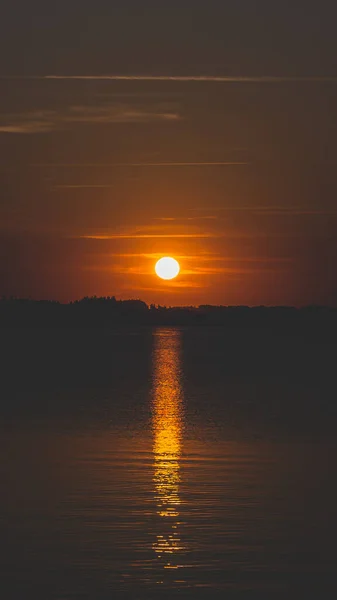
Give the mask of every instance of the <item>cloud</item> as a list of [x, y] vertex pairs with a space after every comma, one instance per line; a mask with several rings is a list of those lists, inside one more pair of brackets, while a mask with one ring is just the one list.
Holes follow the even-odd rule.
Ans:
[[[98, 229], [95, 231], [86, 230], [69, 232], [68, 238], [83, 240], [91, 240], [95, 242], [130, 240], [147, 240], [180, 239], [184, 240], [191, 239], [201, 240], [212, 239], [235, 239], [239, 240], [250, 239], [284, 239], [297, 238], [308, 234], [304, 231], [274, 231], [268, 228], [262, 231], [239, 230], [231, 227], [211, 227], [212, 223], [217, 224], [216, 220], [207, 221], [210, 225], [207, 229], [201, 225], [192, 224], [188, 225], [184, 222], [168, 221], [163, 221], [130, 227], [123, 227], [112, 230], [107, 228]], [[312, 238], [313, 233], [309, 232]], [[319, 231], [316, 235], [320, 235]]]
[[208, 162], [202, 161], [204, 162], [148, 162], [126, 163], [117, 163], [119, 162], [111, 163], [34, 163], [30, 165], [31, 167], [48, 168], [99, 168], [114, 167], [118, 168], [129, 167], [143, 168], [156, 167], [196, 167], [231, 166], [243, 166], [250, 165], [250, 162], [242, 161], [218, 161]]
[[[100, 253], [99, 257], [114, 258], [136, 258], [153, 260], [157, 260], [163, 257], [163, 253], [114, 253], [102, 254]], [[192, 259], [196, 259], [200, 258], [199, 256], [187, 255], [179, 255], [174, 252], [174, 257], [178, 260]]]
[[[288, 257], [274, 257], [264, 256], [256, 257], [248, 256], [240, 257], [215, 255], [211, 253], [201, 253], [196, 255], [180, 254], [174, 253], [174, 257], [179, 261], [196, 261], [200, 263], [208, 262], [237, 263], [254, 263], [258, 264], [269, 263], [289, 263], [293, 262], [293, 259]], [[156, 260], [162, 257], [164, 253], [114, 253], [100, 254], [101, 257], [112, 258], [135, 258], [152, 260]]]
[[238, 266], [229, 267], [196, 267], [191, 269], [181, 270], [182, 274], [189, 275], [208, 275], [231, 274], [249, 274], [262, 271], [265, 272], [273, 272], [282, 270], [286, 267], [270, 267], [269, 266], [265, 267], [260, 264], [255, 265], [257, 266], [237, 267]]
[[205, 216], [188, 217], [185, 219], [189, 221], [194, 220], [217, 220], [218, 218], [218, 216], [212, 215], [203, 215]]
[[63, 184], [61, 185], [55, 185], [51, 188], [52, 190], [61, 189], [87, 189], [108, 188], [115, 188], [117, 184]]
[[76, 239], [101, 240], [131, 239], [166, 238], [206, 238], [223, 237], [222, 235], [218, 235], [213, 233], [204, 233], [182, 234], [151, 234], [131, 233], [129, 234], [96, 234], [73, 236]]
[[163, 221], [174, 221], [181, 220], [175, 217], [157, 217], [159, 218], [155, 218], [154, 220]]
[[215, 215], [199, 215], [201, 216], [187, 217], [158, 217], [153, 220], [165, 222], [173, 222], [171, 221], [178, 222], [190, 221], [203, 220], [217, 220], [219, 217]]
[[[124, 266], [111, 264], [109, 265], [96, 264], [82, 267], [82, 271], [101, 272], [105, 272], [116, 275], [140, 277], [156, 277], [153, 268], [142, 265], [128, 266]], [[184, 279], [176, 279], [165, 282], [165, 289], [184, 287], [202, 287], [204, 284], [194, 280], [192, 281]], [[200, 274], [196, 271], [191, 271], [182, 269], [180, 273], [181, 277], [188, 275], [192, 275]], [[137, 289], [141, 290], [147, 288], [143, 288], [137, 284]], [[160, 290], [157, 286], [155, 290]]]
[[[294, 216], [317, 215], [337, 215], [337, 210], [324, 209], [318, 210], [302, 207], [266, 206], [228, 206], [226, 207], [212, 207], [211, 210], [218, 213], [227, 212], [248, 212], [271, 216], [284, 215]], [[201, 211], [210, 210], [208, 206], [206, 210], [204, 207], [197, 207], [189, 210], [194, 211]]]
[[23, 134], [44, 133], [53, 130], [57, 114], [55, 111], [45, 110], [40, 110], [38, 111], [33, 111], [25, 113], [13, 113], [1, 116], [2, 124], [0, 121], [0, 132], [5, 133]]
[[2, 115], [0, 125], [0, 133], [23, 134], [37, 134], [50, 132], [56, 130], [64, 129], [77, 124], [104, 124], [127, 123], [145, 123], [158, 121], [167, 122], [172, 122], [177, 121], [182, 118], [177, 109], [176, 105], [171, 105], [167, 103], [134, 104], [117, 102], [108, 105], [88, 106], [71, 106], [58, 111], [44, 110], [21, 113], [13, 113]]
[[[218, 239], [222, 238], [231, 239], [262, 239], [277, 238], [281, 239], [290, 238], [298, 238], [299, 236], [304, 234], [299, 232], [293, 233], [258, 232], [232, 231], [216, 232], [198, 232], [186, 234], [184, 233], [122, 233], [102, 234], [75, 234], [67, 236], [71, 239], [78, 239], [100, 241], [138, 239], [194, 239]], [[317, 237], [322, 237], [320, 233], [314, 236]]]
[[274, 208], [272, 207], [258, 207], [260, 208], [253, 209], [253, 211], [263, 215], [279, 215], [298, 216], [332, 215], [336, 215], [337, 211], [329, 210], [319, 210], [297, 207], [289, 207], [291, 208], [279, 207]]
[[210, 230], [206, 231], [202, 228], [194, 227], [185, 228], [187, 226], [171, 224], [171, 222], [151, 223], [143, 224], [131, 227], [126, 226], [112, 230], [110, 229], [103, 229], [94, 231], [80, 232], [71, 236], [74, 238], [101, 241], [107, 240], [138, 239], [170, 239], [174, 238], [179, 239], [202, 239], [223, 237], [223, 233]]
[[45, 122], [31, 122], [27, 121], [16, 125], [15, 124], [5, 125], [0, 125], [0, 133], [23, 134], [45, 133], [53, 130], [53, 124]]
[[[195, 277], [214, 275], [247, 275], [261, 272], [266, 273], [273, 273], [282, 271], [286, 269], [286, 265], [261, 266], [261, 264], [251, 265], [245, 267], [237, 266], [227, 266], [220, 267], [206, 266], [199, 266], [192, 268], [185, 268], [181, 266], [180, 277], [192, 276]], [[152, 265], [147, 266], [140, 264], [129, 266], [125, 265], [107, 264], [96, 264], [83, 267], [85, 271], [102, 271], [119, 275], [142, 276], [154, 276]], [[185, 280], [178, 279], [170, 282], [170, 285], [175, 284], [184, 284]]]
[[[157, 284], [154, 286], [142, 286], [137, 284], [137, 292], [140, 291], [141, 292], [146, 291], [159, 293], [163, 292], [166, 294], [164, 295], [177, 293], [181, 289], [204, 289], [208, 286], [203, 282], [201, 283], [194, 281], [171, 280], [162, 286]], [[130, 287], [123, 287], [124, 291], [130, 290], [134, 294], [134, 288]]]
[[180, 115], [176, 112], [168, 109], [167, 104], [155, 104], [149, 107], [141, 105], [134, 105], [120, 103], [104, 106], [72, 106], [63, 117], [65, 121], [76, 123], [101, 123], [105, 124], [112, 123], [118, 123], [147, 122], [159, 120], [170, 121], [174, 121], [180, 119]]
[[58, 75], [51, 74], [40, 76], [14, 76], [2, 77], [2, 79], [20, 79], [53, 80], [68, 80], [101, 81], [146, 81], [153, 82], [157, 81], [176, 82], [200, 82], [241, 83], [337, 83], [337, 76], [316, 77], [312, 76], [293, 77], [287, 76], [237, 76], [215, 75], [169, 75], [165, 74], [155, 75], [119, 75], [115, 74], [103, 75]]

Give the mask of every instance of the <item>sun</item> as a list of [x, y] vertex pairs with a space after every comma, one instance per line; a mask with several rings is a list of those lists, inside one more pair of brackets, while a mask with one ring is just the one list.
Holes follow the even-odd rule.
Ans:
[[166, 280], [170, 280], [174, 278], [179, 274], [180, 270], [180, 266], [177, 260], [171, 257], [163, 257], [157, 261], [155, 267], [155, 271], [158, 276], [162, 279]]

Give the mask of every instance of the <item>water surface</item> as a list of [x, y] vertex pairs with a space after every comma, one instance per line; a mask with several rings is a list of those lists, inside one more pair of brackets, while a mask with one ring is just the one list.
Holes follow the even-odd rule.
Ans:
[[337, 461], [335, 436], [336, 416], [332, 383], [315, 378], [290, 377], [289, 372], [250, 369], [247, 360], [232, 359], [236, 347], [228, 344], [224, 329], [199, 328], [162, 328], [109, 332], [103, 351], [90, 349], [90, 360], [84, 361], [75, 356], [67, 377], [64, 358], [55, 359], [47, 376], [27, 377], [33, 370], [33, 357], [28, 370], [19, 362], [17, 379], [2, 387], [1, 468], [1, 553], [0, 578], [3, 598], [126, 598], [197, 597], [298, 598], [313, 593], [328, 598], [337, 590], [336, 571], [337, 498], [335, 479]]

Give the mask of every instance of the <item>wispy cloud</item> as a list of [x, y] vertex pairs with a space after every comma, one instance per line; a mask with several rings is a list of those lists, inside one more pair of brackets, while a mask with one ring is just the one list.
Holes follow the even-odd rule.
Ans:
[[134, 162], [122, 163], [118, 162], [108, 163], [34, 163], [30, 165], [31, 167], [46, 168], [99, 168], [114, 167], [118, 168], [129, 167], [141, 168], [158, 167], [193, 167], [236, 166], [244, 166], [252, 163], [245, 161], [230, 161], [212, 161], [176, 162]]
[[[175, 294], [181, 289], [204, 289], [208, 287], [205, 282], [201, 282], [188, 280], [173, 280], [165, 282], [165, 285], [156, 284], [155, 286], [144, 286], [137, 284], [137, 292], [146, 292], [165, 293], [165, 295], [171, 294]], [[134, 288], [127, 286], [129, 287], [124, 287], [124, 292], [129, 290], [134, 293]]]
[[[220, 213], [233, 212], [241, 212], [254, 213], [264, 215], [287, 215], [291, 216], [320, 215], [337, 215], [337, 211], [330, 209], [321, 209], [317, 210], [306, 207], [265, 206], [229, 206], [225, 207], [212, 207], [211, 211]], [[198, 211], [203, 212], [209, 210], [211, 208], [198, 207], [189, 210]]]
[[100, 75], [79, 75], [75, 74], [71, 75], [62, 75], [48, 74], [50, 75], [24, 76], [12, 76], [2, 77], [2, 79], [25, 79], [48, 80], [53, 80], [114, 81], [147, 81], [152, 82], [156, 81], [197, 82], [244, 83], [337, 83], [337, 76], [327, 76], [323, 77], [315, 76], [300, 76], [296, 77], [286, 76], [275, 76], [271, 75], [265, 76], [237, 76], [215, 75], [170, 75], [166, 74], [150, 75], [141, 75], [137, 74], [131, 75], [112, 74]]
[[[182, 264], [180, 274], [181, 277], [191, 276], [196, 277], [204, 276], [231, 275], [244, 275], [261, 272], [267, 273], [278, 272], [287, 269], [286, 264], [264, 265], [258, 264], [249, 264], [246, 266], [198, 266], [191, 268], [185, 268]], [[107, 264], [94, 264], [82, 268], [87, 271], [102, 271], [122, 275], [145, 276], [154, 276], [153, 265], [139, 264], [135, 265]], [[178, 283], [180, 279], [175, 282]]]
[[[119, 233], [103, 234], [99, 233], [95, 234], [73, 234], [66, 237], [73, 239], [99, 241], [138, 239], [205, 239], [214, 239], [219, 238], [244, 240], [245, 239], [276, 239], [297, 238], [306, 233], [300, 232], [282, 233], [270, 231], [257, 232], [237, 231], [216, 231], [212, 232], [178, 233]], [[314, 236], [311, 232], [310, 236], [318, 238], [322, 236], [321, 232]]]
[[[152, 261], [157, 260], [163, 257], [163, 253], [155, 252], [157, 253], [116, 253], [100, 254], [100, 257], [111, 258], [124, 258], [128, 259], [131, 258], [144, 259], [148, 259]], [[194, 255], [183, 255], [175, 253], [174, 252], [174, 256], [177, 260], [196, 259], [200, 258], [200, 256]]]
[[[269, 227], [258, 231], [245, 228], [240, 229], [230, 226], [220, 227], [211, 225], [217, 225], [217, 220], [209, 220], [207, 230], [202, 224], [174, 221], [162, 221], [154, 222], [153, 219], [150, 223], [127, 227], [122, 227], [114, 229], [103, 228], [94, 230], [73, 231], [68, 237], [81, 240], [90, 240], [94, 242], [130, 240], [147, 240], [197, 239], [235, 239], [239, 240], [250, 239], [267, 239], [271, 238], [276, 239], [296, 238], [307, 235], [306, 231], [276, 231]], [[312, 238], [313, 233], [309, 232]], [[316, 235], [320, 235], [319, 231]]]
[[254, 212], [264, 215], [285, 215], [293, 216], [328, 215], [332, 215], [337, 214], [337, 211], [329, 210], [318, 210], [302, 207], [274, 207], [261, 207], [254, 209]]
[[287, 267], [276, 264], [273, 266], [269, 266], [261, 268], [261, 264], [257, 263], [256, 265], [250, 265], [246, 267], [237, 266], [227, 267], [197, 267], [189, 269], [183, 270], [181, 274], [190, 275], [209, 275], [232, 274], [248, 274], [256, 272], [261, 272], [262, 269], [264, 273], [265, 272], [273, 272], [282, 270]]
[[[285, 257], [253, 256], [245, 256], [241, 257], [216, 255], [211, 253], [202, 253], [194, 255], [192, 254], [180, 254], [174, 253], [174, 257], [179, 261], [206, 263], [212, 262], [219, 263], [254, 263], [258, 264], [279, 263], [289, 263], [293, 262], [293, 258]], [[130, 258], [147, 259], [152, 261], [160, 259], [163, 255], [163, 253], [143, 253], [116, 253], [100, 254], [101, 257], [110, 258], [124, 258], [128, 259]]]
[[60, 129], [64, 129], [72, 125], [81, 124], [96, 124], [133, 123], [144, 123], [156, 121], [171, 122], [181, 119], [181, 116], [177, 110], [177, 107], [166, 103], [138, 104], [123, 103], [119, 102], [106, 105], [86, 106], [71, 106], [62, 110], [56, 111], [47, 110], [33, 111], [22, 113], [13, 113], [2, 115], [0, 125], [0, 133], [25, 134], [36, 134], [45, 133]]
[[207, 238], [222, 237], [224, 236], [213, 233], [208, 233], [174, 234], [176, 233], [168, 234], [151, 234], [132, 233], [128, 234], [97, 234], [73, 236], [76, 239], [101, 240], [107, 240], [130, 239], [141, 239], [164, 238]]
[[217, 220], [219, 216], [213, 215], [199, 215], [201, 216], [187, 217], [161, 217], [155, 218], [155, 220], [164, 222], [168, 222], [172, 221], [177, 222], [191, 221], [202, 220]]
[[29, 134], [46, 133], [52, 131], [53, 127], [52, 123], [27, 121], [28, 122], [23, 122], [19, 124], [0, 125], [0, 133], [17, 134]]
[[51, 188], [52, 190], [73, 189], [87, 189], [108, 188], [112, 188], [116, 187], [116, 184], [64, 184], [60, 185], [55, 185]]
[[71, 122], [90, 123], [118, 123], [147, 122], [157, 120], [172, 121], [177, 120], [181, 117], [176, 111], [170, 110], [166, 104], [154, 104], [149, 106], [137, 105], [133, 105], [120, 103], [118, 104], [112, 104], [105, 106], [72, 106], [63, 118]]
[[55, 111], [47, 110], [42, 110], [40, 111], [33, 111], [25, 113], [13, 113], [1, 115], [0, 120], [0, 132], [5, 133], [23, 134], [44, 133], [53, 130], [57, 113]]

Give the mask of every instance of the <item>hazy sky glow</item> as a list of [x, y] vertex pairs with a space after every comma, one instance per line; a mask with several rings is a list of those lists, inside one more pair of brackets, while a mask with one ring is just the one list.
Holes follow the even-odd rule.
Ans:
[[[4, 1], [0, 28], [0, 294], [69, 300], [88, 295], [115, 295], [119, 298], [140, 297], [149, 303], [174, 304], [337, 304], [336, 262], [337, 258], [337, 83], [335, 27], [337, 12], [334, 2], [290, 2], [209, 2], [95, 1], [46, 3], [41, 1], [15, 2]], [[181, 275], [170, 282], [159, 281], [153, 267], [160, 256], [174, 256], [180, 261]]]

